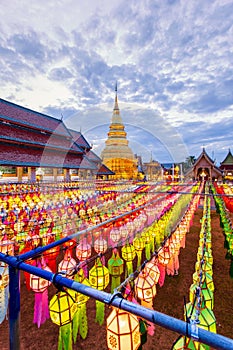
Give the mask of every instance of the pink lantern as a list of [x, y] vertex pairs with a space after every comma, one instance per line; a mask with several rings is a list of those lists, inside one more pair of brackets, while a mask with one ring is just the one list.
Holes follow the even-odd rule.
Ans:
[[84, 261], [88, 259], [91, 255], [91, 245], [87, 243], [86, 237], [80, 241], [79, 245], [77, 245], [76, 250], [76, 256], [80, 261]]

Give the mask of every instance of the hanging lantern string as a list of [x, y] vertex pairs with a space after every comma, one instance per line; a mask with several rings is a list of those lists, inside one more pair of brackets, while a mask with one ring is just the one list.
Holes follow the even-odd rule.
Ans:
[[103, 253], [98, 253], [97, 255], [93, 256], [92, 257], [85, 260], [86, 261], [81, 261], [73, 268], [71, 268], [69, 273], [67, 273], [68, 276], [72, 276], [74, 275], [81, 269], [85, 266], [87, 266], [94, 262], [94, 261], [98, 259], [96, 258], [101, 258], [108, 253], [107, 252], [107, 251]]
[[151, 257], [148, 261], [146, 258], [142, 264], [119, 285], [115, 290], [116, 291], [122, 291], [126, 289], [127, 284], [133, 281], [137, 278], [139, 274], [145, 267], [147, 263], [151, 261], [155, 256], [157, 262], [158, 258], [158, 255], [161, 250], [162, 250], [166, 243], [172, 236], [176, 230], [177, 228], [181, 223], [187, 213], [190, 206], [191, 206], [191, 202], [185, 207], [185, 211], [176, 226], [166, 238], [165, 236], [165, 238], [161, 244], [161, 245], [157, 251], [154, 251], [151, 255]]
[[[195, 327], [199, 322], [199, 318], [201, 302], [201, 296], [202, 284], [205, 282], [202, 280], [203, 274], [204, 256], [206, 248], [207, 232], [209, 216], [205, 214], [203, 215], [204, 221], [202, 222], [202, 226], [204, 229], [203, 235], [204, 237], [204, 242], [202, 248], [202, 256], [200, 261], [199, 274], [199, 282], [197, 288], [196, 286], [195, 296], [190, 314], [187, 318], [186, 314], [186, 317], [188, 323], [192, 323]], [[210, 202], [208, 197], [205, 197], [203, 212], [205, 213], [207, 210], [207, 214], [209, 213], [210, 209]], [[196, 304], [197, 302], [197, 307], [195, 311], [194, 319], [191, 319]], [[205, 192], [208, 191], [208, 188], [205, 188]]]

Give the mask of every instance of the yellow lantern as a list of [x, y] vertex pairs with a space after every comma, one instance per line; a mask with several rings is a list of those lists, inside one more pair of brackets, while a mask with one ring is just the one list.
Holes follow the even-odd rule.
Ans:
[[139, 322], [137, 317], [123, 310], [114, 308], [110, 314], [107, 319], [107, 345], [109, 350], [137, 350], [140, 346], [141, 342], [140, 335]]
[[72, 349], [72, 321], [77, 311], [78, 307], [75, 299], [76, 292], [70, 289], [66, 291], [59, 291], [51, 300], [49, 304], [49, 308], [51, 320], [60, 327], [59, 330], [58, 349], [63, 349], [63, 344], [66, 349]]
[[139, 236], [135, 237], [133, 241], [133, 245], [135, 249], [137, 256], [137, 269], [141, 264], [141, 262], [142, 252], [145, 246], [145, 242], [143, 238]]
[[49, 304], [49, 308], [51, 320], [56, 324], [59, 326], [62, 326], [67, 324], [71, 322], [77, 310], [77, 305], [75, 301], [75, 298], [76, 292], [70, 289], [66, 291], [60, 291], [55, 295], [54, 295]]
[[[89, 272], [89, 279], [91, 286], [97, 289], [102, 290], [106, 288], [108, 286], [109, 282], [109, 272], [107, 268], [103, 265], [100, 259], [101, 258], [97, 258], [95, 264], [91, 269]], [[97, 300], [96, 301], [96, 322], [102, 325], [104, 321], [104, 310], [105, 304]]]
[[89, 272], [89, 279], [91, 286], [100, 290], [102, 290], [106, 288], [108, 286], [109, 282], [109, 272], [107, 268], [107, 267], [104, 266], [99, 258], [97, 258], [96, 261], [95, 265], [93, 267]]
[[134, 259], [136, 255], [136, 253], [133, 245], [130, 245], [128, 242], [126, 245], [122, 247], [121, 254], [122, 252], [122, 257], [126, 262], [127, 269], [126, 269], [125, 273], [125, 277], [129, 276], [132, 272], [133, 274], [133, 266], [132, 262]]

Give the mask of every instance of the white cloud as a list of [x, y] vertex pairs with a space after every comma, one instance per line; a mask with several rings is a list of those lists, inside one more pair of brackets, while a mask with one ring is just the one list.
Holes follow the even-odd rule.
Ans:
[[[225, 0], [198, 0], [194, 1], [178, 0], [148, 0], [142, 1], [132, 0], [126, 1], [93, 0], [79, 1], [74, 0], [42, 1], [23, 1], [12, 0], [9, 4], [0, 3], [2, 18], [0, 25], [0, 63], [1, 97], [34, 109], [54, 111], [56, 117], [61, 109], [67, 118], [73, 116], [75, 111], [86, 110], [91, 113], [94, 111], [96, 126], [110, 122], [115, 81], [118, 80], [120, 102], [122, 113], [128, 113], [128, 107], [122, 103], [134, 104], [136, 110], [139, 103], [142, 114], [133, 115], [135, 119], [125, 121], [132, 125], [139, 124], [145, 131], [158, 129], [148, 110], [152, 110], [166, 120], [173, 130], [167, 137], [161, 132], [162, 143], [169, 145], [174, 158], [175, 152], [169, 137], [174, 139], [174, 134], [178, 134], [186, 140], [186, 147], [190, 153], [198, 151], [195, 145], [201, 143], [200, 137], [205, 137], [202, 133], [192, 136], [192, 140], [185, 137], [184, 131], [188, 122], [199, 122], [211, 134], [205, 139], [211, 146], [215, 145], [212, 134], [209, 125], [231, 117], [233, 112], [233, 84], [230, 78], [233, 72], [232, 52], [233, 36], [233, 2]], [[86, 130], [93, 128], [92, 114], [86, 115], [75, 121], [74, 126]], [[107, 114], [103, 114], [95, 106], [111, 102]], [[217, 148], [226, 147], [226, 142], [218, 140]], [[149, 141], [145, 149], [152, 147]], [[230, 131], [224, 128], [226, 134]]]

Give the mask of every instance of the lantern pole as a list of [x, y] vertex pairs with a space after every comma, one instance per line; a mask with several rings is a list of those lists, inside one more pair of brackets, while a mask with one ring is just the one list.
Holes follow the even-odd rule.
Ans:
[[[76, 291], [82, 294], [103, 302], [108, 305], [114, 306], [118, 308], [126, 311], [169, 330], [176, 332], [217, 349], [222, 350], [226, 350], [233, 349], [233, 339], [228, 338], [218, 334], [210, 332], [199, 327], [195, 324], [191, 323], [187, 323], [181, 320], [175, 318], [147, 308], [124, 299], [119, 293], [111, 294], [74, 281], [65, 277], [58, 273], [53, 273], [25, 263], [17, 257], [6, 255], [0, 252], [0, 260], [10, 265], [13, 273], [10, 274], [10, 280], [13, 279], [10, 283], [11, 287], [10, 291], [13, 298], [16, 297], [16, 301], [11, 301], [12, 305], [11, 313], [11, 326], [16, 332], [16, 337], [13, 341], [12, 347], [9, 350], [19, 350], [19, 333], [18, 329], [19, 323], [19, 273], [17, 269], [25, 271], [43, 278], [52, 282], [56, 286], [63, 286]], [[12, 334], [13, 339], [15, 335]]]
[[20, 335], [20, 283], [19, 285], [20, 280], [19, 275], [20, 277], [19, 270], [15, 267], [14, 267], [9, 264], [9, 334], [10, 350], [20, 350], [20, 339], [19, 341]]

